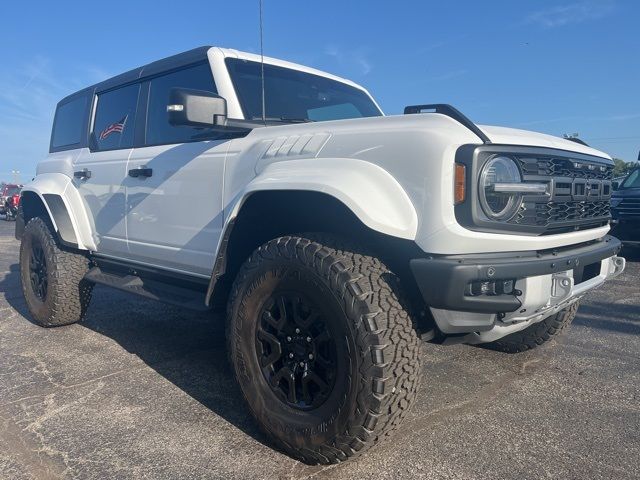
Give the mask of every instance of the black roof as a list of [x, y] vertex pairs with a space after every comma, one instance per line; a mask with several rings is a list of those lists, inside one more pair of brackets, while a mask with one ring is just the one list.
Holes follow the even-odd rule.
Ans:
[[90, 93], [104, 91], [145, 77], [152, 76], [165, 71], [170, 70], [202, 61], [207, 60], [207, 53], [211, 46], [202, 46], [197, 48], [162, 59], [131, 70], [108, 79], [78, 91], [62, 99], [59, 103], [62, 103], [77, 96]]

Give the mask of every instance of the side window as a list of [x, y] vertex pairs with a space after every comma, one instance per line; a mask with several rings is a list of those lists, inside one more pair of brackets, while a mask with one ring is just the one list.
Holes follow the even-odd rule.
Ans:
[[636, 188], [640, 187], [640, 169], [637, 169], [629, 175], [623, 184], [623, 188]]
[[184, 126], [176, 127], [169, 124], [166, 108], [169, 102], [169, 93], [172, 88], [179, 87], [199, 90], [217, 93], [209, 63], [204, 63], [154, 78], [150, 81], [147, 120], [146, 145], [178, 143], [191, 141], [196, 136], [202, 133], [202, 129]]
[[97, 150], [105, 150], [129, 148], [133, 146], [137, 102], [140, 88], [140, 84], [133, 84], [103, 93], [98, 95], [93, 131], [93, 143]]
[[52, 149], [61, 148], [82, 143], [82, 136], [86, 122], [85, 117], [85, 113], [87, 109], [88, 96], [82, 96], [58, 106], [55, 115], [53, 128], [51, 145]]

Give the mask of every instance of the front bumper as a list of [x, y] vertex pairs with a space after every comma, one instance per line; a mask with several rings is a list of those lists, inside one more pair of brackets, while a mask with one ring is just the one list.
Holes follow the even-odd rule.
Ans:
[[[521, 329], [534, 322], [539, 321], [575, 302], [589, 290], [603, 283], [606, 279], [622, 272], [625, 265], [624, 259], [616, 256], [621, 247], [621, 242], [614, 237], [606, 236], [601, 240], [576, 247], [555, 250], [482, 255], [460, 255], [432, 257], [411, 260], [410, 265], [425, 302], [429, 307], [440, 330], [446, 334], [458, 334], [483, 331], [482, 341], [492, 341], [491, 337], [500, 332], [499, 338], [515, 330], [504, 333], [503, 329], [497, 327], [518, 325]], [[470, 294], [470, 285], [476, 282], [500, 282], [504, 280], [515, 280], [513, 291], [508, 294]]]

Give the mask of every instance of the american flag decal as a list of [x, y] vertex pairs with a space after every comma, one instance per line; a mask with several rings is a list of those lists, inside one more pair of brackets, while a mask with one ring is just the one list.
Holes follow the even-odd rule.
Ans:
[[106, 127], [100, 134], [99, 138], [102, 140], [106, 139], [109, 135], [115, 132], [121, 133], [123, 132], [128, 115], [125, 115], [121, 120]]

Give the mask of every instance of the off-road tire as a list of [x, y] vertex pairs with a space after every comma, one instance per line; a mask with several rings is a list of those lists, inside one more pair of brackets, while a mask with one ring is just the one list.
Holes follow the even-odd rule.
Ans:
[[[310, 464], [326, 464], [340, 462], [363, 452], [396, 430], [416, 397], [420, 378], [420, 341], [416, 333], [408, 305], [401, 291], [399, 279], [376, 257], [366, 253], [366, 249], [328, 235], [308, 235], [303, 237], [288, 236], [275, 239], [259, 247], [242, 266], [234, 283], [228, 305], [227, 338], [231, 363], [248, 406], [261, 428], [288, 454]], [[254, 338], [259, 313], [266, 293], [295, 278], [293, 285], [301, 291], [311, 287], [320, 293], [329, 306], [334, 304], [339, 315], [330, 322], [342, 325], [345, 341], [350, 350], [340, 350], [348, 360], [344, 384], [340, 388], [336, 382], [337, 397], [330, 397], [321, 405], [310, 412], [300, 411], [288, 406], [273, 393], [259, 365]]]
[[571, 323], [575, 317], [579, 306], [579, 302], [575, 302], [570, 306], [549, 317], [522, 330], [506, 336], [494, 342], [483, 344], [484, 347], [508, 353], [520, 353], [537, 347], [549, 341], [563, 332]]
[[[93, 285], [83, 278], [88, 268], [88, 260], [84, 255], [61, 249], [53, 235], [51, 229], [45, 220], [37, 217], [30, 220], [25, 227], [20, 248], [20, 267], [23, 292], [28, 309], [34, 321], [39, 325], [45, 327], [53, 327], [73, 324], [83, 319], [90, 301]], [[43, 299], [39, 298], [31, 284], [30, 275], [31, 250], [35, 244], [41, 245], [46, 266], [47, 290]]]

